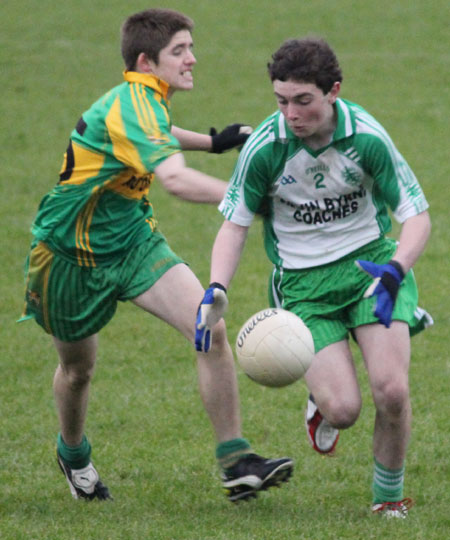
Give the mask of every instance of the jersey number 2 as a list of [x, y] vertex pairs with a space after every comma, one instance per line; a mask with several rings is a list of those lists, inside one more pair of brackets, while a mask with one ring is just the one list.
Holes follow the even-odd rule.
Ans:
[[324, 175], [321, 173], [316, 173], [318, 174], [314, 175], [314, 179], [316, 182], [315, 186], [316, 188], [317, 189], [326, 188], [325, 184], [323, 183], [324, 181]]

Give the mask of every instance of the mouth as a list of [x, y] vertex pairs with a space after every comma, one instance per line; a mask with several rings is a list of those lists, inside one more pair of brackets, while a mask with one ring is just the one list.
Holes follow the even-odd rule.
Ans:
[[291, 130], [295, 132], [303, 132], [308, 129], [307, 126], [303, 125], [298, 125], [294, 126], [290, 126]]

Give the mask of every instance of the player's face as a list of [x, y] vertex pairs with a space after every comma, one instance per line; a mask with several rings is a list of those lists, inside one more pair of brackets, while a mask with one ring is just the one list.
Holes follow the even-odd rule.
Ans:
[[334, 113], [333, 104], [335, 103], [340, 87], [340, 83], [336, 82], [330, 92], [324, 95], [323, 91], [314, 84], [290, 80], [285, 81], [275, 80], [273, 84], [274, 93], [280, 110], [285, 117], [288, 125], [295, 135], [303, 139], [307, 139], [310, 137], [318, 137], [334, 129]]
[[168, 45], [160, 51], [158, 64], [151, 62], [151, 71], [158, 77], [162, 79], [169, 84], [171, 93], [176, 90], [191, 90], [193, 87], [193, 80], [192, 69], [196, 62], [196, 59], [192, 52], [193, 44], [191, 33], [187, 30], [182, 30], [174, 34]]

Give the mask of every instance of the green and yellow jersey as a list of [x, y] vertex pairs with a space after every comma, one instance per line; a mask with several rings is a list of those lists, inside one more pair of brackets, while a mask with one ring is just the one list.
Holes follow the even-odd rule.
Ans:
[[181, 151], [179, 143], [171, 134], [170, 104], [167, 96], [168, 84], [152, 75], [133, 72], [124, 72], [125, 81], [105, 94], [84, 113], [72, 133], [62, 166], [59, 182], [42, 200], [31, 231], [36, 240], [45, 242], [55, 253], [76, 264], [89, 267], [106, 266], [126, 254], [129, 249], [151, 236], [156, 224], [148, 193], [153, 180], [155, 167], [171, 155]]

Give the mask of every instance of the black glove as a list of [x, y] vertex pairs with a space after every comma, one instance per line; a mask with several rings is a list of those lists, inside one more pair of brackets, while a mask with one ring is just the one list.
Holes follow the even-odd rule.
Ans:
[[218, 134], [216, 129], [212, 127], [209, 134], [212, 138], [212, 147], [210, 152], [219, 154], [235, 147], [241, 147], [246, 141], [253, 129], [248, 125], [236, 123], [228, 126], [220, 132]]

